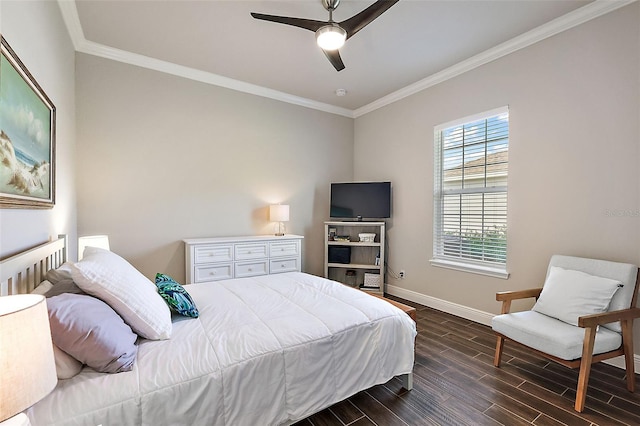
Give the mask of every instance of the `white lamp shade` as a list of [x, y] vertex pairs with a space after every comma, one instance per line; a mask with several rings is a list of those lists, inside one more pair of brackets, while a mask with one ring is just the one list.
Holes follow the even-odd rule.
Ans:
[[0, 297], [0, 422], [12, 417], [28, 408], [46, 396], [57, 385], [57, 379], [46, 300], [42, 295], [13, 295]]
[[106, 250], [110, 250], [109, 239], [108, 235], [96, 235], [92, 236], [84, 236], [78, 238], [78, 260], [81, 260], [83, 258], [83, 254], [86, 247], [96, 247], [101, 248]]
[[270, 221], [277, 222], [284, 222], [289, 221], [289, 205], [271, 205], [269, 211]]

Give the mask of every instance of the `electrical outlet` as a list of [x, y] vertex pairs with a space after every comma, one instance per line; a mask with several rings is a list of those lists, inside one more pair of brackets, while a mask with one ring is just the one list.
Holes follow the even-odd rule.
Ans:
[[403, 270], [402, 269], [399, 273], [400, 280], [401, 278], [402, 280], [405, 276], [405, 271]]

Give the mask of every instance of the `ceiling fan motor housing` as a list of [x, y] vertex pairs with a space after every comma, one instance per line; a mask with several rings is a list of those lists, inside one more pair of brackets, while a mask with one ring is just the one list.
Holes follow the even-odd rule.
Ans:
[[340, 0], [322, 0], [322, 2], [323, 6], [326, 10], [331, 11], [335, 10], [338, 6], [340, 2]]

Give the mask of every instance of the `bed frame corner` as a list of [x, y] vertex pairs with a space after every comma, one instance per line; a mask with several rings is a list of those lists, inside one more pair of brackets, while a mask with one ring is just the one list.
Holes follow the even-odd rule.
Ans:
[[398, 376], [402, 384], [403, 388], [409, 391], [413, 389], [413, 372], [406, 374], [399, 376]]
[[0, 261], [0, 296], [29, 293], [43, 281], [46, 274], [49, 270], [57, 268], [62, 264], [68, 260], [68, 236], [65, 234], [60, 234], [57, 239], [39, 245], [23, 252]]

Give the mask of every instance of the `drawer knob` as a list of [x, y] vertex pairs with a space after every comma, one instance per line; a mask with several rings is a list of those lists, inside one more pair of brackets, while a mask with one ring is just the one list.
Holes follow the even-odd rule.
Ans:
[[211, 273], [210, 271], [210, 275], [216, 275], [216, 271], [212, 271]]
[[281, 264], [281, 268], [284, 268], [285, 266], [285, 264]]
[[248, 268], [248, 271], [252, 271], [252, 268]]

